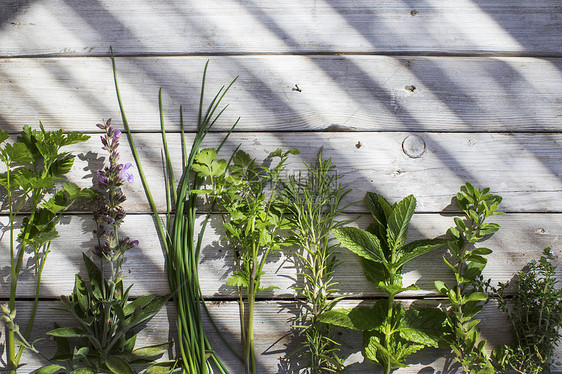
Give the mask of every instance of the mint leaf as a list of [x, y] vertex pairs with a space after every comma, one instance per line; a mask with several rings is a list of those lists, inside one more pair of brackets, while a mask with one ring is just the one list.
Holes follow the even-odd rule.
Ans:
[[387, 231], [389, 247], [395, 249], [403, 246], [406, 240], [410, 221], [414, 213], [416, 205], [416, 198], [412, 195], [411, 194], [393, 206], [392, 214], [389, 216]]
[[381, 247], [380, 241], [375, 235], [360, 229], [352, 227], [345, 227], [332, 230], [333, 235], [340, 241], [342, 245], [358, 255], [368, 260], [388, 264]]

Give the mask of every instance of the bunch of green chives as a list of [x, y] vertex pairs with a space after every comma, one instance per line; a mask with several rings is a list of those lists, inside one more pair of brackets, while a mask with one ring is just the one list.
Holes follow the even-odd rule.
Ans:
[[[118, 88], [114, 57], [111, 49], [115, 86], [123, 122], [145, 191], [154, 215], [156, 226], [165, 250], [169, 286], [174, 299], [177, 311], [178, 347], [183, 372], [195, 374], [217, 373], [229, 373], [226, 368], [212, 348], [203, 329], [201, 310], [207, 311], [199, 284], [198, 269], [202, 238], [210, 215], [208, 213], [199, 232], [195, 236], [196, 204], [197, 194], [190, 192], [200, 189], [203, 180], [194, 173], [191, 173], [195, 157], [199, 152], [201, 144], [206, 135], [227, 107], [217, 111], [223, 98], [233, 84], [236, 78], [225, 89], [224, 85], [217, 93], [204, 114], [203, 108], [207, 63], [204, 70], [199, 108], [197, 131], [188, 158], [185, 139], [182, 109], [180, 105], [180, 122], [182, 147], [183, 172], [177, 187], [168, 150], [162, 110], [161, 90], [159, 96], [159, 104], [162, 136], [165, 158], [167, 209], [166, 228], [162, 224], [139, 159], [124, 110]], [[217, 149], [218, 152], [238, 122], [236, 121]]]

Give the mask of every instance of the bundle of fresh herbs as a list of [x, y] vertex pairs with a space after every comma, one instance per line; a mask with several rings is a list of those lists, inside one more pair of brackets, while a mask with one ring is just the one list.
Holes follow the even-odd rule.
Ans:
[[[212, 373], [216, 370], [221, 373], [229, 373], [226, 368], [210, 345], [203, 327], [202, 309], [207, 312], [200, 286], [198, 268], [203, 235], [210, 215], [207, 215], [200, 230], [196, 234], [197, 204], [198, 195], [195, 191], [201, 189], [204, 178], [193, 173], [195, 160], [200, 151], [202, 141], [226, 108], [218, 110], [222, 100], [236, 79], [232, 81], [228, 87], [222, 87], [212, 100], [207, 110], [203, 111], [206, 75], [208, 63], [205, 67], [202, 83], [198, 120], [195, 136], [190, 152], [186, 148], [182, 108], [180, 106], [180, 124], [181, 128], [183, 171], [177, 187], [172, 166], [172, 159], [168, 151], [161, 96], [159, 98], [159, 103], [163, 145], [165, 158], [167, 208], [167, 221], [165, 225], [160, 220], [159, 213], [146, 180], [125, 113], [118, 86], [113, 52], [111, 50], [116, 92], [124, 124], [146, 195], [154, 215], [154, 220], [165, 252], [169, 287], [173, 297], [177, 313], [177, 325], [178, 333], [177, 348], [182, 361], [178, 363], [185, 373], [198, 374]], [[176, 362], [156, 364], [164, 373], [176, 368]], [[230, 134], [229, 132], [217, 148], [218, 152]], [[237, 120], [231, 130], [237, 125]]]
[[[196, 169], [200, 177], [212, 177], [212, 190], [198, 191], [214, 197], [222, 215], [227, 239], [234, 253], [235, 267], [233, 275], [227, 280], [227, 284], [237, 288], [239, 299], [240, 320], [244, 349], [244, 364], [246, 373], [257, 373], [254, 344], [254, 315], [257, 293], [276, 288], [271, 286], [263, 288], [260, 280], [264, 272], [263, 268], [271, 251], [279, 250], [285, 245], [289, 245], [280, 231], [289, 228], [289, 224], [279, 190], [282, 186], [281, 175], [290, 154], [298, 154], [297, 148], [285, 151], [278, 149], [268, 155], [272, 159], [278, 159], [277, 163], [270, 167], [265, 165], [258, 166], [248, 153], [238, 149], [229, 164], [223, 160], [215, 160], [217, 153], [213, 150], [205, 150], [196, 156]], [[247, 311], [244, 305], [247, 301]]]
[[526, 269], [519, 272], [516, 277], [516, 289], [515, 294], [511, 300], [508, 290], [510, 283], [500, 283], [495, 291], [499, 308], [507, 314], [511, 323], [514, 340], [512, 345], [499, 346], [494, 349], [494, 357], [497, 361], [498, 371], [509, 372], [510, 369], [518, 373], [525, 374], [551, 373], [551, 367], [554, 362], [554, 352], [561, 338], [560, 331], [562, 324], [562, 290], [557, 286], [555, 256], [550, 248], [546, 248], [539, 260], [529, 263]]
[[92, 252], [99, 266], [84, 253], [83, 258], [87, 272], [87, 279], [76, 274], [73, 294], [62, 299], [63, 306], [62, 310], [70, 314], [79, 323], [79, 327], [59, 327], [47, 333], [56, 338], [58, 350], [51, 361], [59, 363], [46, 366], [39, 370], [38, 374], [66, 373], [85, 374], [103, 373], [124, 374], [137, 373], [133, 367], [147, 367], [168, 349], [170, 344], [166, 343], [134, 349], [137, 333], [135, 329], [153, 317], [169, 298], [155, 295], [143, 296], [129, 302], [129, 293], [132, 285], [125, 289], [121, 270], [125, 252], [138, 245], [138, 241], [120, 235], [119, 229], [126, 215], [121, 205], [126, 199], [122, 187], [125, 181], [132, 182], [133, 176], [128, 169], [133, 165], [119, 163], [119, 154], [118, 150], [120, 131], [113, 128], [108, 121], [97, 126], [106, 132], [101, 138], [103, 149], [109, 153], [109, 165], [98, 171], [97, 176], [98, 192], [96, 196], [96, 208], [94, 218], [97, 226], [96, 233], [98, 243]]
[[414, 258], [445, 245], [446, 241], [438, 238], [417, 240], [406, 244], [409, 224], [416, 206], [416, 199], [411, 195], [396, 203], [391, 205], [379, 194], [368, 192], [365, 199], [375, 221], [366, 231], [358, 228], [346, 227], [333, 229], [334, 236], [347, 248], [361, 257], [364, 271], [367, 279], [386, 294], [388, 298], [377, 300], [372, 308], [358, 306], [352, 309], [333, 309], [322, 314], [319, 320], [323, 322], [356, 330], [364, 331], [364, 348], [366, 357], [381, 365], [385, 374], [394, 369], [408, 366], [404, 363], [407, 356], [427, 346], [437, 347], [443, 327], [443, 315], [436, 309], [411, 307], [405, 311], [400, 303], [395, 302], [395, 296], [405, 291], [420, 290], [415, 284], [404, 287], [402, 278], [403, 266]]
[[291, 227], [290, 231], [294, 237], [297, 248], [298, 262], [302, 263], [303, 271], [301, 275], [305, 284], [295, 290], [302, 301], [303, 312], [296, 327], [302, 331], [302, 348], [299, 355], [304, 362], [302, 366], [308, 373], [315, 374], [334, 372], [340, 372], [343, 368], [343, 362], [338, 356], [339, 348], [332, 338], [329, 325], [319, 323], [318, 316], [332, 309], [339, 299], [333, 296], [340, 290], [335, 288], [337, 284], [333, 279], [335, 269], [339, 263], [336, 257], [336, 252], [339, 246], [330, 235], [333, 229], [343, 226], [351, 220], [336, 220], [343, 210], [350, 206], [343, 206], [343, 199], [351, 190], [339, 182], [342, 176], [337, 174], [337, 170], [330, 159], [323, 160], [320, 153], [314, 166], [304, 163], [306, 169], [304, 173], [293, 174], [289, 176], [284, 185], [283, 196]]
[[465, 373], [494, 373], [494, 369], [485, 348], [486, 341], [480, 338], [480, 331], [477, 326], [480, 321], [474, 317], [481, 311], [483, 304], [488, 298], [482, 287], [482, 273], [488, 261], [484, 256], [493, 252], [489, 249], [482, 247], [478, 248], [474, 245], [486, 236], [495, 233], [500, 227], [497, 223], [485, 223], [489, 217], [500, 214], [497, 210], [502, 198], [489, 193], [489, 188], [477, 189], [467, 182], [463, 190], [457, 194], [457, 202], [465, 216], [464, 220], [456, 216], [454, 220], [456, 226], [449, 229], [453, 239], [448, 242], [449, 252], [449, 258], [443, 257], [444, 261], [451, 270], [455, 278], [455, 284], [451, 287], [441, 281], [436, 281], [435, 285], [438, 291], [448, 298], [449, 304], [445, 311], [446, 319], [446, 326], [443, 340], [454, 352], [456, 361]]
[[[78, 132], [48, 131], [40, 123], [40, 130], [35, 130], [26, 125], [15, 143], [7, 142], [9, 136], [7, 132], [0, 130], [0, 159], [4, 164], [5, 170], [0, 176], [0, 185], [5, 189], [7, 196], [9, 227], [10, 272], [11, 278], [9, 303], [4, 309], [3, 318], [6, 322], [7, 350], [7, 361], [10, 374], [15, 374], [27, 339], [31, 331], [35, 319], [40, 289], [42, 273], [49, 253], [52, 240], [58, 237], [56, 226], [63, 214], [77, 198], [90, 195], [89, 190], [79, 188], [75, 183], [62, 183], [62, 189], [57, 189], [56, 185], [72, 168], [75, 156], [70, 152], [60, 150], [64, 147], [86, 141], [90, 137]], [[25, 252], [32, 252], [36, 276], [35, 295], [31, 314], [25, 333], [21, 333], [15, 319], [15, 303], [19, 276], [22, 269]], [[17, 215], [24, 211], [29, 211], [29, 215], [20, 222]], [[16, 355], [16, 334], [23, 343]], [[20, 230], [16, 237], [18, 225]]]

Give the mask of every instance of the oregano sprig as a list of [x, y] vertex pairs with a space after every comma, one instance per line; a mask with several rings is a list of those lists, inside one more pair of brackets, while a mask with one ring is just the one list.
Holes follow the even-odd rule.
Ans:
[[497, 211], [502, 198], [489, 193], [490, 188], [478, 189], [467, 182], [462, 190], [457, 195], [457, 202], [464, 215], [464, 219], [457, 217], [453, 218], [456, 226], [450, 228], [450, 232], [453, 237], [448, 243], [450, 259], [443, 257], [444, 262], [451, 270], [455, 278], [455, 284], [451, 287], [442, 281], [436, 281], [435, 286], [439, 292], [449, 299], [449, 307], [445, 310], [446, 318], [446, 332], [443, 339], [455, 354], [455, 359], [466, 373], [495, 373], [485, 348], [486, 341], [480, 338], [480, 331], [477, 326], [480, 321], [474, 317], [482, 310], [482, 303], [488, 299], [481, 286], [482, 273], [487, 263], [485, 256], [493, 253], [490, 249], [482, 247], [475, 247], [476, 243], [486, 236], [494, 233], [500, 228], [500, 224], [487, 222], [488, 218], [502, 213]]

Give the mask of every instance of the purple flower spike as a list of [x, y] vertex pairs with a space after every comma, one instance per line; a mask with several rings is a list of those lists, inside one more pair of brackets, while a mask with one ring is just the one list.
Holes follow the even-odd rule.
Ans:
[[134, 181], [134, 177], [132, 173], [127, 171], [129, 170], [127, 169], [131, 168], [132, 164], [130, 163], [128, 163], [124, 165], [120, 173], [121, 180], [122, 179], [128, 181], [129, 183], [133, 183]]

